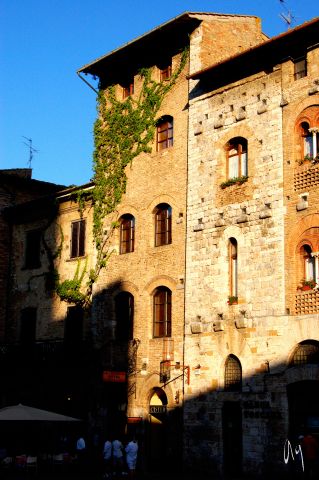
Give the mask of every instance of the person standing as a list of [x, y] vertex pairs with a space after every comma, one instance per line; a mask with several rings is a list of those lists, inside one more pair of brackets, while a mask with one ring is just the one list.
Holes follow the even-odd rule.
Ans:
[[76, 443], [76, 451], [78, 462], [79, 469], [85, 469], [86, 467], [86, 444], [83, 436], [81, 434]]
[[133, 478], [135, 477], [136, 465], [137, 460], [138, 446], [137, 442], [134, 437], [127, 445], [125, 448], [126, 456], [126, 461], [129, 472], [130, 477]]
[[104, 472], [104, 477], [107, 478], [111, 475], [112, 459], [112, 443], [110, 439], [106, 439], [105, 444], [104, 442], [103, 452]]
[[123, 464], [123, 445], [121, 441], [115, 438], [112, 442], [113, 465], [113, 473], [117, 476], [118, 476], [122, 473], [124, 465]]

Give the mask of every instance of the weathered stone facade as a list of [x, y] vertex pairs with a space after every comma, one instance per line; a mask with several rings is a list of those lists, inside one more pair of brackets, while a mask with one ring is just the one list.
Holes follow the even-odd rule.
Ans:
[[[21, 397], [30, 399], [30, 385], [35, 387], [38, 405], [75, 415], [87, 415], [89, 429], [95, 427], [100, 434], [134, 432], [139, 438], [142, 455], [148, 467], [159, 467], [171, 459], [179, 470], [179, 460], [184, 456], [185, 465], [219, 473], [284, 471], [282, 454], [285, 438], [294, 439], [310, 417], [316, 422], [318, 415], [318, 329], [319, 300], [317, 290], [298, 291], [302, 275], [314, 265], [311, 254], [319, 251], [318, 218], [318, 165], [299, 165], [305, 144], [304, 121], [312, 128], [319, 126], [317, 20], [267, 41], [256, 17], [212, 14], [186, 13], [82, 68], [78, 73], [98, 75], [102, 92], [114, 84], [116, 97], [121, 100], [125, 89], [136, 100], [142, 89], [141, 67], [151, 68], [153, 80], [159, 81], [164, 65], [176, 70], [184, 50], [189, 49], [188, 62], [163, 101], [154, 121], [170, 118], [165, 149], [155, 137], [149, 152], [140, 154], [126, 167], [127, 189], [115, 211], [104, 222], [105, 232], [110, 232], [115, 221], [118, 226], [109, 238], [110, 259], [93, 286], [91, 307], [81, 315], [72, 301], [64, 302], [50, 286], [50, 274], [58, 273], [60, 282], [82, 278], [82, 292], [96, 261], [93, 231], [92, 183], [81, 187], [85, 205], [81, 208], [76, 187], [61, 191], [50, 197], [9, 210], [12, 227], [12, 259], [7, 340], [17, 344], [21, 339], [21, 311], [36, 312], [35, 341], [39, 347], [33, 363], [27, 363], [19, 373]], [[41, 230], [40, 263], [25, 267], [26, 233]], [[159, 206], [166, 212], [165, 242], [156, 245]], [[294, 80], [295, 63], [307, 52], [307, 74]], [[26, 368], [38, 364], [39, 370], [30, 383]], [[8, 381], [9, 395], [4, 394], [5, 402], [19, 393]], [[312, 398], [308, 406], [301, 400], [303, 391]], [[76, 345], [66, 341], [71, 332], [77, 339]], [[50, 380], [41, 382], [45, 370]], [[122, 329], [133, 327], [129, 334]]]
[[[317, 361], [291, 362], [300, 345], [311, 345], [319, 340], [318, 318], [319, 307], [317, 291], [300, 292], [296, 289], [301, 282], [303, 265], [297, 266], [301, 239], [307, 236], [316, 251], [318, 223], [318, 165], [307, 167], [297, 165], [302, 153], [297, 118], [307, 118], [304, 113], [310, 106], [316, 126], [318, 121], [318, 50], [315, 44], [317, 23], [311, 23], [302, 30], [274, 39], [238, 58], [191, 76], [190, 90], [192, 97], [189, 116], [189, 157], [186, 273], [185, 362], [191, 366], [191, 383], [185, 390], [184, 419], [186, 456], [200, 462], [209, 457], [212, 467], [219, 471], [243, 470], [250, 473], [285, 470], [283, 448], [287, 437], [293, 442], [302, 431], [310, 427], [310, 417], [318, 417], [318, 409], [313, 406], [318, 400], [319, 367]], [[229, 143], [232, 139], [247, 139], [248, 177], [241, 183], [220, 185], [231, 177], [227, 170]], [[242, 385], [232, 389], [227, 384], [227, 360], [233, 357], [241, 368]], [[294, 79], [294, 59], [300, 57], [300, 51], [307, 52], [307, 74], [302, 78]], [[234, 304], [230, 303], [232, 265], [235, 260], [238, 285]], [[310, 397], [308, 408], [297, 393], [297, 387]], [[230, 243], [236, 239], [236, 260], [230, 256]], [[307, 180], [296, 180], [306, 168]], [[313, 418], [311, 428], [316, 429], [317, 422]], [[194, 435], [194, 431], [199, 433], [204, 425], [203, 435]]]

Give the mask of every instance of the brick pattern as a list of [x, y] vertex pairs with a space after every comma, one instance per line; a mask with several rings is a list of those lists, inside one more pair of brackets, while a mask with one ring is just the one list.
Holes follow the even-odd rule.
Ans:
[[306, 191], [310, 189], [319, 185], [319, 169], [318, 165], [313, 167], [307, 167], [301, 171], [294, 174], [294, 187], [295, 191], [299, 191], [301, 190]]

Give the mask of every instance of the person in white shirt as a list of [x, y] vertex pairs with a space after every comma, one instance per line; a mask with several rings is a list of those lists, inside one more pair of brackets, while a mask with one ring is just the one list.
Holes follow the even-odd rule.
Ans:
[[121, 441], [116, 439], [114, 439], [112, 443], [113, 463], [113, 469], [115, 474], [119, 474], [122, 472], [123, 468], [123, 445]]
[[126, 456], [126, 461], [128, 468], [130, 476], [132, 479], [135, 475], [136, 465], [137, 460], [138, 446], [137, 441], [133, 438], [127, 445], [125, 448]]
[[77, 441], [76, 444], [76, 452], [78, 460], [78, 464], [81, 469], [85, 467], [86, 453], [86, 444], [84, 439], [83, 436], [80, 436]]
[[111, 440], [107, 439], [106, 440], [104, 444], [103, 451], [104, 470], [105, 478], [108, 478], [111, 472], [112, 458], [112, 444]]

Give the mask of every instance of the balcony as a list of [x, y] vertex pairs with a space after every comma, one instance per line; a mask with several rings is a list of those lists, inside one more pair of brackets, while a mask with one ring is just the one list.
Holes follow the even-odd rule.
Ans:
[[300, 166], [294, 175], [294, 191], [298, 191], [302, 190], [305, 191], [313, 187], [319, 186], [319, 165], [313, 165], [309, 164], [310, 165], [304, 165]]
[[319, 292], [316, 290], [311, 290], [307, 291], [302, 291], [295, 294], [295, 315], [303, 315], [319, 313]]

